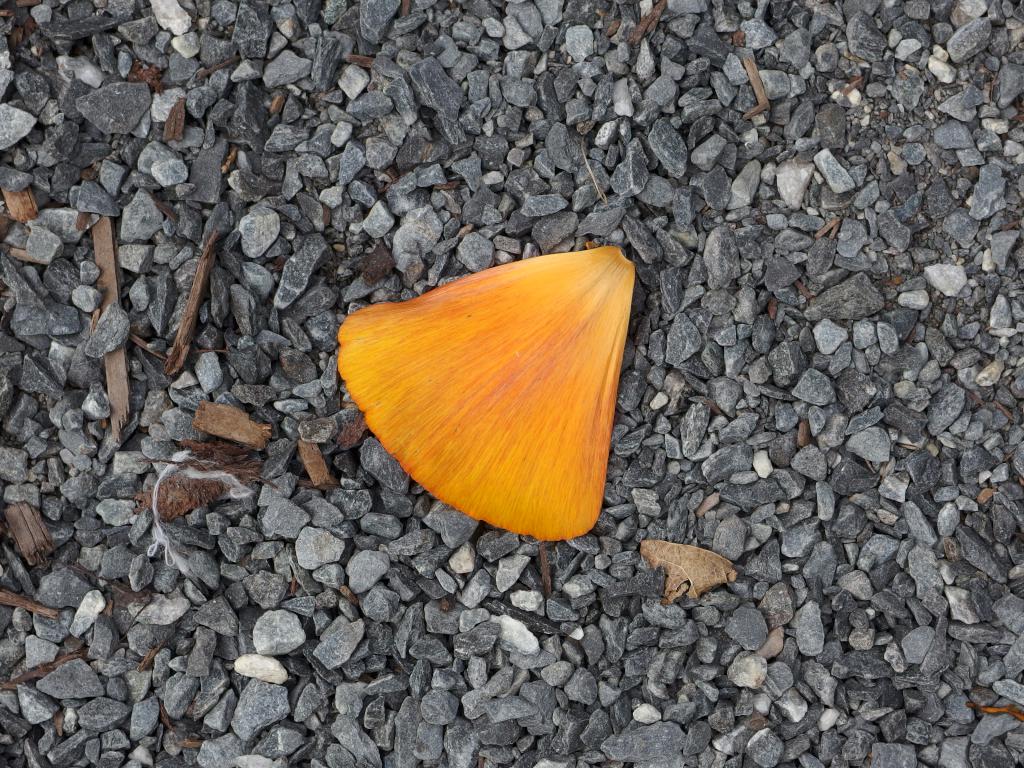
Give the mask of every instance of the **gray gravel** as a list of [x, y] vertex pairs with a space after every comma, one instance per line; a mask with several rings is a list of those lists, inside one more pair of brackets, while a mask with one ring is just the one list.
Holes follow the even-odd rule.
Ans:
[[[0, 212], [0, 521], [16, 501], [39, 509], [56, 551], [35, 568], [0, 538], [0, 587], [52, 608], [57, 618], [0, 605], [0, 682], [55, 661], [0, 692], [0, 765], [12, 768], [220, 768], [477, 766], [701, 768], [1007, 768], [1024, 763], [1024, 723], [977, 706], [1024, 706], [1024, 287], [1020, 216], [1024, 179], [1024, 11], [1018, 2], [879, 0], [810, 3], [670, 0], [646, 34], [634, 34], [652, 4], [531, 0], [506, 4], [384, 0], [305, 2], [146, 0], [136, 3], [45, 0], [0, 17], [0, 185], [7, 199], [30, 188], [39, 215], [23, 223]], [[588, 240], [620, 245], [638, 270], [602, 513], [591, 533], [547, 548], [552, 590], [546, 594], [535, 541], [489, 528], [429, 497], [366, 430], [335, 373], [337, 324], [360, 306], [416, 296], [461, 275], [543, 253], [578, 249]], [[163, 526], [186, 572], [150, 554], [152, 514], [135, 502], [185, 440], [204, 439], [190, 424], [201, 400], [236, 405], [273, 430], [252, 497], [220, 500]], [[712, 548], [736, 563], [736, 582], [662, 606], [663, 578], [638, 557], [646, 537]], [[191, 353], [179, 375], [163, 374], [205, 240], [220, 235]], [[105, 309], [88, 228], [111, 216], [118, 241], [121, 305]], [[111, 435], [103, 356], [127, 344], [131, 414], [118, 442]], [[295, 451], [300, 437], [321, 449], [338, 486], [311, 488]], [[770, 106], [744, 118], [758, 104], [742, 59], [755, 60]]]

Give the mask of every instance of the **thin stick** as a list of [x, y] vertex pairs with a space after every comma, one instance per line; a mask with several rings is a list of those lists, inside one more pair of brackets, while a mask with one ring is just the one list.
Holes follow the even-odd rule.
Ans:
[[129, 334], [129, 339], [136, 345], [145, 351], [161, 360], [166, 361], [166, 355], [151, 348], [145, 340], [134, 334]]
[[817, 230], [814, 236], [815, 239], [820, 239], [826, 236], [832, 237], [838, 230], [841, 224], [841, 219], [837, 217], [832, 219]]
[[47, 663], [41, 664], [10, 680], [0, 684], [0, 689], [7, 690], [14, 690], [19, 685], [26, 682], [44, 677], [55, 669], [72, 660], [84, 658], [86, 654], [87, 649], [83, 647], [75, 651], [56, 658], [52, 661]]
[[749, 110], [743, 115], [744, 119], [749, 119], [770, 109], [770, 102], [767, 97], [763, 82], [758, 69], [756, 63], [752, 57], [745, 57], [742, 61], [757, 100], [757, 106]]
[[[97, 279], [97, 284], [103, 295], [101, 309], [119, 302], [120, 289], [117, 267], [117, 251], [112, 222], [109, 217], [101, 217], [91, 230], [96, 263], [100, 273]], [[108, 399], [111, 405], [111, 432], [115, 441], [121, 440], [121, 432], [127, 421], [130, 402], [126, 353], [123, 345], [104, 355], [104, 361]]]
[[543, 593], [545, 597], [550, 597], [552, 590], [552, 583], [547, 551], [547, 542], [541, 541], [538, 548], [538, 563], [541, 579]]
[[215, 231], [208, 239], [200, 257], [185, 309], [173, 344], [167, 355], [164, 371], [167, 376], [175, 375], [181, 370], [193, 338], [200, 308], [205, 296], [207, 286], [214, 262], [215, 246], [220, 235]]
[[599, 197], [603, 203], [607, 204], [607, 198], [605, 194], [599, 186], [588, 159], [586, 151], [586, 144], [585, 140], [581, 138], [581, 151], [585, 165], [593, 185]]
[[241, 60], [239, 55], [237, 54], [223, 61], [209, 67], [198, 70], [195, 75], [195, 79], [204, 79], [215, 72], [237, 63]]
[[0, 589], [0, 605], [4, 605], [15, 608], [23, 608], [33, 613], [53, 619], [58, 618], [59, 612], [55, 609], [43, 605], [31, 599], [5, 589]]
[[975, 704], [974, 702], [968, 701], [965, 706], [985, 714], [1007, 714], [1024, 723], [1024, 711], [1012, 705], [1002, 706], [990, 706]]

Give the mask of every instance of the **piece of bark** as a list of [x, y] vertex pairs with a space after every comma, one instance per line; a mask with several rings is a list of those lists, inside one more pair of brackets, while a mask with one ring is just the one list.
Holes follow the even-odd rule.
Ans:
[[53, 550], [53, 543], [48, 529], [44, 523], [38, 510], [25, 502], [16, 502], [8, 505], [5, 511], [7, 528], [18, 552], [29, 565], [36, 566], [41, 565]]
[[10, 216], [17, 221], [24, 223], [34, 220], [38, 215], [37, 205], [31, 187], [18, 191], [1, 190], [2, 194]]
[[631, 32], [627, 39], [629, 45], [635, 45], [639, 43], [645, 35], [649, 33], [656, 25], [662, 14], [667, 6], [667, 0], [661, 0], [653, 6], [651, 11], [640, 20]]
[[200, 308], [205, 296], [214, 261], [215, 246], [219, 236], [215, 231], [207, 241], [200, 256], [188, 298], [174, 342], [167, 354], [164, 370], [166, 375], [172, 376], [178, 373], [182, 368], [193, 338]]
[[22, 607], [30, 612], [54, 619], [58, 618], [59, 613], [56, 609], [50, 608], [23, 596], [5, 589], [0, 589], [0, 605], [4, 605], [15, 608]]
[[308, 441], [299, 439], [298, 444], [298, 451], [300, 459], [314, 487], [320, 490], [336, 486], [337, 482], [332, 475], [318, 446]]
[[259, 450], [265, 449], [271, 435], [271, 426], [253, 421], [245, 412], [230, 405], [201, 401], [192, 422], [193, 427], [203, 432]]
[[[119, 302], [119, 279], [117, 261], [117, 248], [111, 219], [105, 216], [100, 218], [92, 228], [91, 232], [94, 248], [95, 259], [99, 272], [96, 284], [102, 294], [101, 311], [110, 305]], [[104, 355], [104, 362], [107, 392], [111, 410], [110, 422], [112, 435], [115, 441], [120, 441], [122, 430], [128, 419], [130, 401], [128, 371], [126, 352], [123, 345]]]
[[18, 685], [44, 677], [57, 668], [72, 660], [85, 658], [88, 649], [83, 647], [75, 651], [58, 657], [52, 661], [39, 665], [28, 670], [22, 674], [8, 681], [0, 683], [0, 689], [7, 690], [12, 690], [16, 689]]

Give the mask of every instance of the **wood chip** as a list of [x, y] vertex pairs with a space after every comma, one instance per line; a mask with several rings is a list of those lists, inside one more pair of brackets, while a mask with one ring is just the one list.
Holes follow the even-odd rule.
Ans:
[[275, 115], [280, 113], [285, 105], [287, 98], [282, 92], [274, 96], [269, 107], [269, 115]]
[[991, 500], [995, 493], [995, 489], [991, 487], [985, 487], [980, 490], [976, 498], [977, 503], [984, 504]]
[[[94, 249], [95, 259], [99, 272], [96, 284], [102, 295], [101, 310], [120, 301], [120, 294], [116, 244], [112, 222], [109, 217], [101, 217], [92, 228], [91, 233]], [[104, 359], [107, 393], [111, 409], [110, 423], [112, 436], [115, 441], [120, 441], [122, 430], [128, 419], [130, 403], [128, 369], [125, 348], [122, 346], [105, 354]]]
[[0, 689], [7, 690], [12, 690], [16, 689], [18, 685], [44, 677], [57, 668], [72, 660], [85, 658], [87, 649], [83, 647], [75, 651], [58, 657], [50, 662], [39, 665], [6, 682], [0, 683]]
[[695, 516], [699, 518], [704, 516], [708, 512], [715, 508], [718, 504], [720, 500], [720, 494], [716, 491], [705, 497], [694, 512]]
[[15, 502], [8, 505], [4, 513], [9, 534], [14, 540], [16, 550], [29, 565], [36, 566], [43, 564], [54, 549], [51, 536], [38, 509], [24, 502]]
[[666, 575], [663, 602], [667, 604], [685, 594], [692, 598], [699, 598], [703, 593], [716, 586], [735, 581], [737, 574], [731, 562], [718, 554], [698, 547], [658, 540], [649, 539], [641, 542], [640, 553], [652, 568], [664, 567]]
[[758, 69], [756, 63], [752, 57], [743, 57], [742, 62], [757, 100], [757, 105], [743, 114], [743, 119], [749, 119], [770, 109], [770, 102], [767, 97], [763, 82]]
[[215, 231], [207, 241], [200, 256], [195, 275], [174, 343], [168, 353], [163, 372], [170, 377], [177, 374], [182, 368], [193, 338], [200, 308], [205, 296], [210, 274], [214, 263], [215, 248], [219, 235]]
[[39, 215], [32, 187], [28, 187], [20, 191], [2, 190], [4, 201], [10, 215], [15, 220], [24, 223], [34, 220]]
[[630, 45], [637, 45], [645, 35], [653, 29], [667, 6], [667, 0], [660, 0], [654, 6], [651, 11], [640, 20], [628, 36], [627, 41]]
[[200, 431], [260, 450], [265, 448], [271, 436], [271, 426], [253, 421], [243, 410], [230, 405], [201, 401], [191, 424]]
[[43, 605], [31, 599], [5, 589], [0, 589], [0, 605], [4, 605], [16, 608], [23, 608], [32, 613], [44, 616], [53, 619], [58, 618], [59, 614], [58, 610]]
[[811, 444], [811, 435], [809, 423], [808, 419], [801, 419], [798, 426], [797, 445], [799, 449]]
[[227, 175], [234, 164], [238, 154], [238, 149], [237, 145], [231, 145], [227, 156], [221, 167], [221, 173]]
[[186, 113], [186, 103], [184, 97], [178, 99], [172, 107], [164, 124], [163, 131], [163, 140], [165, 143], [173, 141], [179, 141], [182, 139], [184, 130]]
[[298, 443], [298, 452], [302, 463], [314, 487], [321, 490], [337, 486], [338, 484], [329, 469], [318, 445], [308, 441], [300, 439]]

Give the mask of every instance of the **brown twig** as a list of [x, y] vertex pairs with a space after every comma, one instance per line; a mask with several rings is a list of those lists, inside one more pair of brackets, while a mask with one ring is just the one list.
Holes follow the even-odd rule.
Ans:
[[743, 57], [742, 62], [757, 100], [757, 105], [743, 114], [743, 119], [749, 119], [766, 111], [770, 108], [770, 102], [767, 97], [763, 82], [758, 69], [756, 63], [752, 57]]
[[83, 647], [75, 651], [58, 657], [52, 661], [39, 665], [8, 681], [0, 683], [0, 689], [7, 690], [12, 690], [16, 689], [18, 685], [44, 677], [55, 669], [72, 660], [84, 658], [86, 655], [87, 649]]
[[220, 70], [233, 65], [237, 63], [241, 60], [239, 55], [237, 54], [212, 66], [200, 69], [195, 73], [195, 77], [197, 80], [207, 78], [212, 74]]
[[816, 240], [827, 236], [830, 238], [834, 238], [837, 234], [843, 220], [837, 217], [826, 223], [815, 232], [814, 237]]
[[55, 619], [59, 617], [59, 612], [55, 609], [43, 605], [31, 599], [5, 589], [0, 589], [0, 605], [4, 605], [15, 608], [23, 608], [29, 612], [44, 616], [48, 618]]
[[538, 548], [538, 566], [541, 578], [542, 588], [545, 597], [550, 597], [552, 590], [552, 583], [547, 550], [547, 542], [541, 541]]
[[408, 16], [411, 10], [411, 0], [401, 0], [400, 9], [400, 16], [403, 17]]
[[155, 193], [148, 189], [147, 192], [157, 209], [173, 222], [177, 222], [178, 218], [177, 214], [169, 204], [157, 197]]
[[1012, 705], [1000, 706], [992, 706], [980, 705], [970, 701], [966, 702], [967, 707], [974, 709], [984, 714], [1007, 714], [1024, 723], [1024, 711]]
[[39, 510], [25, 502], [14, 502], [7, 506], [5, 513], [8, 530], [18, 552], [29, 565], [36, 566], [41, 565], [53, 550], [53, 543], [48, 529], [44, 523]]
[[344, 60], [348, 63], [354, 64], [363, 68], [368, 69], [372, 68], [374, 61], [373, 57], [350, 53], [344, 56]]
[[166, 355], [151, 348], [147, 341], [134, 334], [129, 334], [129, 340], [146, 352], [161, 360], [166, 361]]
[[282, 93], [278, 93], [272, 98], [268, 114], [273, 115], [279, 114], [282, 110], [287, 100], [286, 95]]
[[581, 137], [581, 152], [585, 165], [593, 185], [599, 197], [603, 203], [607, 204], [607, 198], [605, 194], [601, 189], [594, 174], [588, 159], [586, 149], [586, 141]]
[[645, 35], [654, 28], [661, 16], [667, 6], [667, 0], [660, 0], [654, 6], [651, 11], [640, 20], [628, 36], [627, 41], [630, 45], [637, 45]]
[[[105, 216], [100, 218], [91, 230], [96, 264], [99, 270], [97, 284], [103, 295], [101, 310], [120, 301], [120, 288], [117, 264], [117, 248], [111, 219]], [[125, 350], [123, 345], [104, 355], [104, 363], [108, 398], [111, 406], [111, 434], [115, 441], [120, 441], [121, 432], [128, 419], [130, 398], [127, 359]]]
[[196, 411], [192, 424], [197, 430], [259, 450], [265, 449], [271, 434], [271, 425], [255, 422], [242, 410], [230, 405], [201, 401]]
[[841, 93], [846, 97], [856, 89], [863, 85], [864, 81], [863, 75], [858, 75], [851, 80], [848, 84], [841, 89]]
[[169, 376], [177, 374], [182, 367], [194, 334], [200, 307], [204, 299], [209, 278], [214, 263], [215, 245], [220, 235], [215, 231], [206, 242], [198, 262], [195, 275], [174, 343], [168, 352], [164, 370], [165, 374]]
[[153, 663], [155, 657], [164, 646], [164, 641], [161, 642], [149, 649], [137, 666], [137, 671], [141, 672], [149, 668]]

